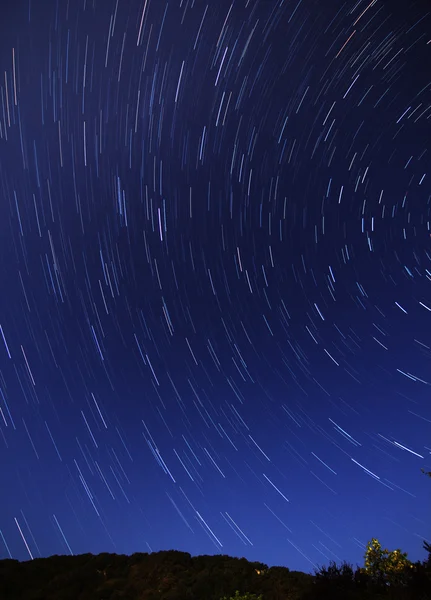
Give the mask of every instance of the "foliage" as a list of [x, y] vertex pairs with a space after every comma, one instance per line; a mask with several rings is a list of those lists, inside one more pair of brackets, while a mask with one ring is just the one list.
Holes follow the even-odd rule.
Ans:
[[222, 600], [263, 600], [263, 599], [262, 595], [258, 595], [247, 592], [245, 594], [241, 594], [238, 590], [235, 593], [235, 595], [228, 598], [226, 596], [221, 599]]
[[377, 539], [373, 539], [368, 543], [365, 558], [365, 568], [359, 567], [354, 571], [352, 566], [344, 562], [339, 566], [335, 562], [331, 562], [328, 567], [322, 567], [315, 572], [314, 588], [311, 593], [304, 595], [303, 600], [309, 599], [330, 600], [363, 600], [367, 599], [396, 600], [431, 600], [431, 561], [412, 563], [407, 559], [407, 555], [399, 550], [391, 551], [382, 548]]
[[[149, 554], [140, 553], [129, 556], [103, 553], [96, 556], [89, 554], [74, 556], [55, 556], [21, 563], [15, 560], [0, 560], [0, 600], [219, 600], [224, 597], [239, 600], [300, 600], [314, 578], [308, 574], [295, 572], [283, 567], [270, 568], [262, 563], [250, 562], [243, 558], [235, 558], [223, 555], [192, 557], [188, 552], [166, 551]], [[235, 589], [241, 591], [235, 597]]]
[[413, 564], [407, 558], [407, 554], [398, 549], [391, 551], [382, 548], [380, 542], [374, 538], [367, 544], [367, 549], [365, 555], [365, 571], [370, 577], [373, 582], [384, 585], [404, 585], [408, 576], [408, 571], [413, 568]]

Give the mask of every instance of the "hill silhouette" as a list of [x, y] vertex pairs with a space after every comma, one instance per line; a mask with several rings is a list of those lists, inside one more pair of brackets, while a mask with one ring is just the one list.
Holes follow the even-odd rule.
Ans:
[[25, 562], [9, 559], [0, 561], [0, 600], [219, 600], [235, 596], [239, 600], [257, 598], [264, 600], [333, 600], [385, 598], [416, 600], [431, 600], [430, 561], [416, 564], [413, 577], [400, 586], [382, 585], [372, 580], [359, 568], [355, 571], [345, 563], [339, 567], [332, 563], [328, 568], [324, 567], [314, 575], [290, 570], [286, 567], [269, 567], [265, 564], [223, 555], [207, 555], [193, 557], [185, 552], [172, 550], [153, 553], [136, 553], [130, 556], [105, 553], [96, 555], [88, 554], [73, 556], [53, 556]]
[[264, 564], [248, 561], [244, 558], [235, 558], [223, 555], [192, 557], [189, 553], [171, 550], [152, 553], [136, 553], [130, 556], [104, 553], [98, 555], [86, 554], [74, 556], [54, 556], [23, 562], [8, 559], [0, 561], [0, 599], [5, 600], [96, 600], [210, 600], [232, 595], [238, 590], [264, 594], [265, 599], [286, 598], [288, 593], [308, 589], [314, 576], [282, 567], [268, 567]]

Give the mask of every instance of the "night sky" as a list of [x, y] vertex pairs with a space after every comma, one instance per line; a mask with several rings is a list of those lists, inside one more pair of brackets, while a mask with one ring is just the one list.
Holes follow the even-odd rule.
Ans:
[[304, 0], [72, 0], [16, 1], [2, 6], [0, 50], [0, 557], [24, 560], [53, 554], [182, 550], [195, 554], [227, 554], [308, 571], [331, 560], [361, 563], [366, 541], [375, 536], [388, 548], [403, 548], [414, 561], [423, 557], [422, 540], [431, 538], [431, 487], [420, 468], [431, 469], [431, 12], [423, 2]]

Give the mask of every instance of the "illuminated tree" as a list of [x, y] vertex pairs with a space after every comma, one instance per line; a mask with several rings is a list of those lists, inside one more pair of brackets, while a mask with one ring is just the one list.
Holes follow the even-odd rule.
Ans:
[[414, 566], [407, 558], [407, 554], [398, 549], [391, 551], [382, 548], [380, 542], [374, 538], [367, 544], [367, 549], [365, 555], [365, 568], [363, 571], [370, 576], [373, 581], [384, 585], [402, 585], [405, 583], [407, 574]]

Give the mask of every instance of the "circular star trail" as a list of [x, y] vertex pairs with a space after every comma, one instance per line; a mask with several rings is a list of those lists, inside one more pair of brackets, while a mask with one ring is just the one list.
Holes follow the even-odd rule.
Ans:
[[196, 554], [223, 553], [308, 571], [328, 560], [361, 561], [367, 539], [378, 537], [385, 546], [401, 547], [417, 559], [427, 527], [429, 488], [419, 469], [430, 468], [431, 249], [430, 200], [431, 39], [429, 10], [420, 2], [273, 0], [84, 1], [17, 2], [2, 18], [0, 86], [0, 457], [1, 463], [0, 556], [26, 559], [61, 553], [154, 551], [175, 548]]

